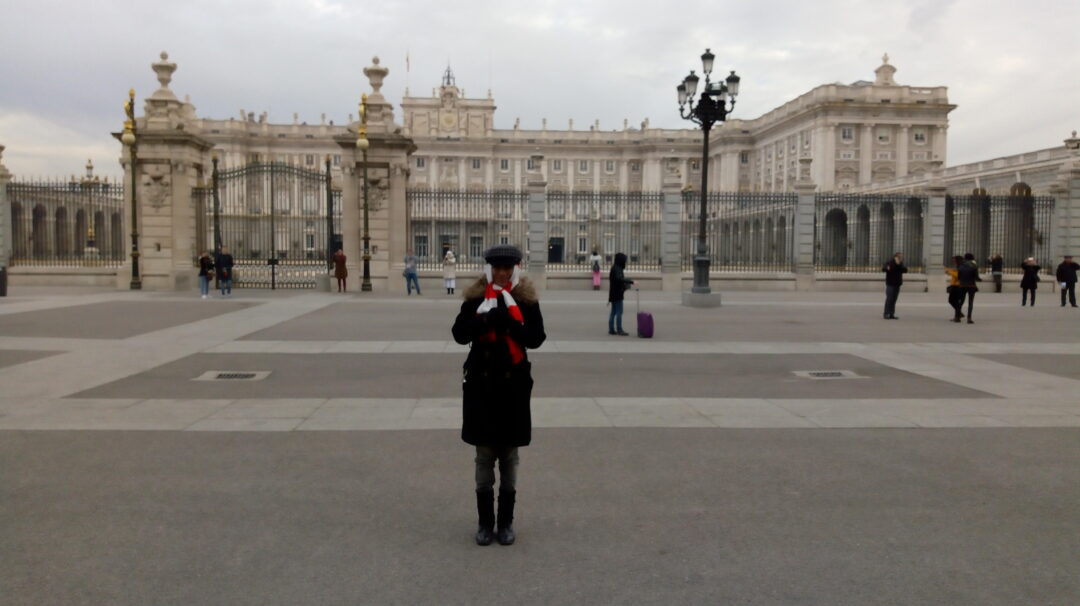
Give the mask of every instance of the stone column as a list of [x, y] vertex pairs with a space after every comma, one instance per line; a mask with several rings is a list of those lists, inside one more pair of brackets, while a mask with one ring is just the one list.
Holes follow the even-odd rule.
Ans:
[[927, 212], [923, 224], [923, 234], [924, 272], [927, 277], [927, 291], [933, 293], [945, 292], [947, 286], [942, 273], [947, 264], [945, 257], [945, 234], [946, 188], [944, 182], [939, 179], [935, 179], [930, 182], [925, 191], [928, 198]]
[[814, 243], [815, 237], [814, 220], [816, 208], [816, 185], [809, 177], [809, 170], [812, 159], [808, 158], [799, 158], [801, 178], [792, 186], [797, 196], [797, 203], [792, 227], [793, 231], [793, 253], [795, 268], [796, 290], [813, 290], [815, 286], [814, 263]]
[[674, 175], [666, 175], [662, 188], [663, 198], [661, 212], [661, 268], [662, 290], [677, 292], [682, 290], [682, 236], [681, 232], [682, 222], [683, 195], [678, 176]]
[[897, 141], [897, 156], [895, 162], [896, 169], [895, 176], [900, 177], [907, 176], [909, 171], [909, 147], [910, 125], [904, 124], [900, 126]]
[[[1080, 157], [1075, 150], [1073, 158], [1064, 165], [1059, 173], [1059, 179], [1062, 184], [1062, 197], [1054, 201], [1058, 220], [1056, 225], [1061, 234], [1057, 238], [1058, 245], [1057, 256], [1053, 261], [1054, 265], [1061, 262], [1062, 257], [1066, 254], [1080, 257]], [[1075, 133], [1071, 142], [1080, 143], [1076, 138]]]
[[[363, 229], [362, 214], [364, 204], [361, 178], [357, 176], [357, 168], [354, 162], [347, 162], [343, 153], [342, 167], [341, 200], [342, 215], [341, 220], [342, 248], [347, 260], [347, 269], [351, 285], [349, 286], [354, 292], [359, 290], [362, 281], [363, 255], [362, 247]], [[327, 286], [332, 284], [328, 281]]]
[[875, 124], [871, 123], [862, 125], [861, 130], [859, 157], [860, 164], [859, 175], [859, 184], [865, 185], [871, 183], [872, 179], [873, 144], [874, 140], [873, 133]]
[[12, 234], [10, 202], [6, 192], [7, 186], [13, 176], [3, 164], [2, 155], [5, 147], [0, 144], [0, 296], [6, 296], [7, 291], [8, 269], [12, 253]]
[[[527, 179], [528, 202], [527, 207], [528, 229], [527, 251], [523, 251], [528, 257], [528, 273], [536, 288], [543, 290], [547, 287], [546, 278], [546, 265], [548, 250], [548, 238], [546, 218], [546, 209], [547, 205], [546, 188], [547, 184], [543, 179], [542, 173], [538, 170], [528, 172]], [[543, 155], [533, 155], [534, 167], [539, 167], [543, 160]]]

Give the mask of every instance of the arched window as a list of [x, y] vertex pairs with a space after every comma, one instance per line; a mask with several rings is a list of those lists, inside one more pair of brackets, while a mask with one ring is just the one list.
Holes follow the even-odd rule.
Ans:
[[892, 203], [886, 202], [881, 205], [879, 210], [878, 233], [878, 251], [877, 258], [873, 260], [876, 263], [884, 263], [887, 259], [891, 258], [895, 251], [895, 233], [894, 210]]
[[87, 215], [85, 209], [79, 209], [75, 214], [75, 220], [73, 244], [73, 252], [75, 257], [82, 257], [87, 244]]
[[867, 205], [864, 204], [857, 207], [854, 230], [853, 255], [852, 261], [853, 265], [860, 266], [870, 266], [870, 211]]
[[826, 269], [840, 270], [846, 267], [847, 263], [847, 215], [842, 209], [834, 208], [825, 215], [825, 225], [823, 239], [822, 262]]
[[25, 259], [28, 251], [27, 246], [27, 236], [24, 223], [23, 210], [21, 203], [13, 201], [11, 205], [12, 235], [12, 252], [14, 260]]
[[49, 249], [47, 222], [47, 211], [42, 205], [36, 205], [33, 210], [32, 219], [31, 249], [32, 259], [43, 259], [48, 255]]
[[61, 207], [56, 209], [54, 216], [54, 251], [57, 256], [63, 259], [67, 259], [71, 249], [71, 234], [69, 229], [67, 211], [65, 207]]
[[122, 260], [123, 256], [123, 237], [122, 216], [120, 212], [115, 212], [111, 214], [110, 229], [110, 243], [111, 245], [110, 258], [114, 260]]
[[776, 258], [778, 262], [785, 265], [789, 263], [787, 248], [787, 244], [788, 240], [785, 216], [781, 216], [777, 219], [776, 226], [776, 236], [775, 240], [776, 246]]

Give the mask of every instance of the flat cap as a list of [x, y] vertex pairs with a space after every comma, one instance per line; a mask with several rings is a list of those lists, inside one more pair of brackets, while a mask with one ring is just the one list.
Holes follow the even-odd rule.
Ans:
[[483, 255], [486, 261], [492, 265], [517, 265], [522, 261], [523, 255], [521, 251], [516, 247], [508, 244], [499, 244], [491, 247], [485, 251]]

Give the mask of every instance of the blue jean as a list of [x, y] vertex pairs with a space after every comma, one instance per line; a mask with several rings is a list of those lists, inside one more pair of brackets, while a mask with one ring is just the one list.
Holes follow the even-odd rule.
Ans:
[[222, 295], [231, 294], [232, 286], [232, 279], [224, 278], [219, 281], [219, 285], [221, 290]]
[[611, 302], [611, 308], [608, 321], [609, 328], [609, 332], [623, 332], [622, 324], [623, 304], [624, 303], [621, 299], [620, 301]]
[[408, 295], [412, 293], [412, 286], [415, 285], [416, 291], [419, 295], [421, 293], [418, 279], [418, 275], [415, 273], [406, 273], [405, 275]]
[[208, 295], [209, 289], [209, 280], [208, 276], [204, 275], [199, 275], [200, 293], [204, 296]]

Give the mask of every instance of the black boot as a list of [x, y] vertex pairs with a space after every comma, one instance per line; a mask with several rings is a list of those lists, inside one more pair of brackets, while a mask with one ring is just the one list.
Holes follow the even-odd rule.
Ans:
[[476, 534], [475, 540], [478, 545], [485, 546], [490, 545], [494, 539], [495, 516], [494, 505], [494, 491], [490, 490], [483, 491], [477, 490], [476, 493], [479, 528]]
[[500, 490], [498, 498], [498, 509], [497, 540], [502, 545], [512, 545], [516, 539], [512, 526], [516, 494], [516, 491], [512, 490], [506, 491]]

